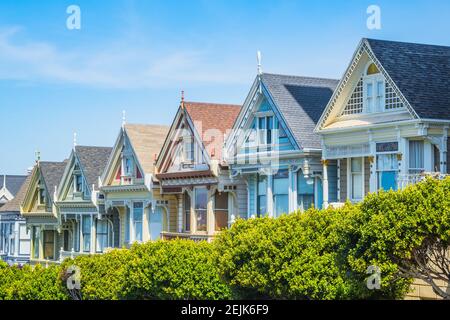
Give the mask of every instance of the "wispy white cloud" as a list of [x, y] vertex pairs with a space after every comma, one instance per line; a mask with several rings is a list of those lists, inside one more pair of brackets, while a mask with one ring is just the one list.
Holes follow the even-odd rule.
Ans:
[[73, 48], [66, 50], [54, 44], [30, 39], [22, 40], [23, 29], [19, 27], [0, 28], [0, 80], [14, 80], [34, 82], [46, 82], [112, 88], [148, 88], [188, 82], [193, 84], [198, 83], [245, 84], [247, 79], [243, 78], [236, 65], [222, 61], [214, 61], [212, 52], [205, 49], [179, 48], [175, 45], [173, 51], [151, 48], [141, 41], [129, 41], [122, 39], [102, 46]]

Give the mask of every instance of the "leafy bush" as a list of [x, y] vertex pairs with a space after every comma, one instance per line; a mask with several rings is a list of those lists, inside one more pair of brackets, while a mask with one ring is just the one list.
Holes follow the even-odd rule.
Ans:
[[[441, 181], [429, 178], [423, 182], [400, 191], [381, 192], [367, 196], [361, 204], [360, 214], [356, 215], [352, 223], [355, 227], [352, 236], [353, 241], [350, 245], [348, 260], [355, 277], [362, 280], [364, 272], [369, 265], [374, 265], [380, 267], [382, 276], [381, 291], [372, 293], [398, 297], [408, 292], [411, 277], [418, 277], [433, 285], [440, 276], [448, 282], [450, 275], [443, 270], [431, 270], [433, 263], [440, 263], [441, 258], [448, 259], [443, 261], [444, 269], [449, 268], [448, 251], [450, 244], [450, 178]], [[367, 291], [360, 287], [359, 294], [366, 298]], [[434, 252], [436, 242], [440, 247], [440, 252]]]
[[124, 298], [123, 294], [123, 290], [127, 265], [130, 263], [133, 257], [129, 250], [121, 249], [116, 249], [102, 255], [82, 256], [76, 257], [74, 260], [68, 259], [63, 262], [62, 267], [64, 271], [72, 265], [80, 267], [81, 281], [81, 290], [82, 298], [86, 300], [116, 300]]
[[[58, 300], [70, 297], [61, 277], [70, 265], [80, 266], [82, 299], [108, 300], [126, 299], [314, 299], [401, 299], [408, 290], [413, 277], [419, 277], [431, 284], [437, 293], [444, 297], [446, 292], [440, 292], [435, 280], [448, 278], [450, 235], [450, 178], [443, 181], [430, 179], [401, 191], [382, 192], [368, 195], [362, 203], [355, 205], [348, 203], [342, 208], [321, 210], [311, 209], [304, 213], [298, 212], [275, 219], [265, 218], [238, 221], [229, 229], [223, 232], [214, 243], [179, 240], [167, 242], [161, 241], [135, 245], [130, 249], [117, 249], [102, 255], [82, 256], [72, 260], [66, 260], [61, 266], [41, 267], [11, 267], [0, 261], [0, 299]], [[381, 290], [368, 290], [366, 269], [370, 266], [377, 266], [381, 272]], [[430, 267], [442, 265], [440, 271]]]
[[133, 299], [178, 299], [213, 300], [230, 298], [230, 288], [219, 278], [217, 266], [214, 262], [214, 248], [212, 244], [204, 242], [199, 243], [183, 240], [150, 242], [142, 245], [135, 245], [131, 248], [132, 260], [127, 266], [125, 283], [126, 287], [125, 292], [127, 297]]
[[16, 266], [10, 267], [4, 265], [0, 265], [0, 300], [64, 300], [68, 298], [60, 277], [60, 266], [51, 266], [47, 268], [38, 265], [34, 267], [29, 266], [25, 266], [21, 268]]
[[218, 252], [218, 264], [222, 275], [231, 285], [237, 298], [311, 299], [341, 299], [347, 297], [351, 286], [346, 282], [345, 271], [341, 266], [342, 262], [339, 254], [343, 243], [344, 232], [348, 227], [354, 207], [347, 206], [341, 209], [320, 211], [312, 209], [304, 213], [299, 212], [276, 219], [264, 218], [245, 221], [241, 220], [235, 223], [232, 228], [222, 234], [216, 244]]

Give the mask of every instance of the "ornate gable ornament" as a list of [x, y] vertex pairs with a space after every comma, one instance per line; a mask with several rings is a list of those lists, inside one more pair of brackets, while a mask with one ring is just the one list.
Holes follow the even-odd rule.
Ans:
[[320, 119], [314, 131], [317, 132], [323, 129], [326, 122], [330, 116], [332, 111], [334, 108], [338, 99], [341, 95], [345, 87], [347, 86], [351, 76], [354, 72], [364, 53], [366, 53], [369, 58], [384, 77], [387, 84], [391, 86], [394, 92], [400, 99], [403, 104], [412, 116], [416, 119], [420, 118], [399, 89], [398, 88], [390, 76], [376, 57], [371, 48], [367, 40], [363, 39], [360, 43], [344, 75], [340, 81]]

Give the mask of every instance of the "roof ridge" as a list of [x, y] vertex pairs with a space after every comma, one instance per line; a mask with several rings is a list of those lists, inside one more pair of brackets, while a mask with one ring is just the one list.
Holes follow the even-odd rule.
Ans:
[[108, 149], [112, 149], [112, 147], [104, 146], [92, 146], [82, 145], [78, 145], [74, 147], [76, 148], [80, 147], [85, 148], [101, 148]]
[[443, 48], [450, 49], [450, 46], [448, 45], [441, 45], [425, 43], [411, 42], [404, 41], [388, 40], [372, 38], [361, 38], [364, 40], [372, 41], [376, 41], [385, 42], [402, 44], [415, 45], [425, 46], [434, 47], [438, 47]]
[[289, 77], [305, 79], [323, 80], [332, 81], [341, 81], [338, 79], [321, 77], [309, 76], [287, 75], [288, 74], [271, 73], [264, 73], [261, 75], [271, 75], [276, 76]]
[[183, 102], [186, 104], [199, 104], [204, 105], [221, 106], [228, 106], [239, 107], [243, 107], [239, 104], [229, 103], [220, 103], [204, 102], [186, 101]]

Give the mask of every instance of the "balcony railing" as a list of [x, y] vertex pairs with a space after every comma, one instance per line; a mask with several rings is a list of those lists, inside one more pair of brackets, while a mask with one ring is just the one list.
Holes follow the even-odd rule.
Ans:
[[196, 242], [205, 241], [211, 242], [215, 237], [215, 235], [201, 234], [186, 233], [170, 232], [162, 232], [161, 235], [161, 239], [164, 240], [170, 240], [181, 239], [192, 240]]
[[402, 189], [410, 185], [418, 183], [424, 180], [428, 177], [441, 180], [448, 176], [448, 174], [443, 174], [439, 172], [420, 172], [422, 173], [405, 174], [399, 175], [397, 180], [399, 189]]

